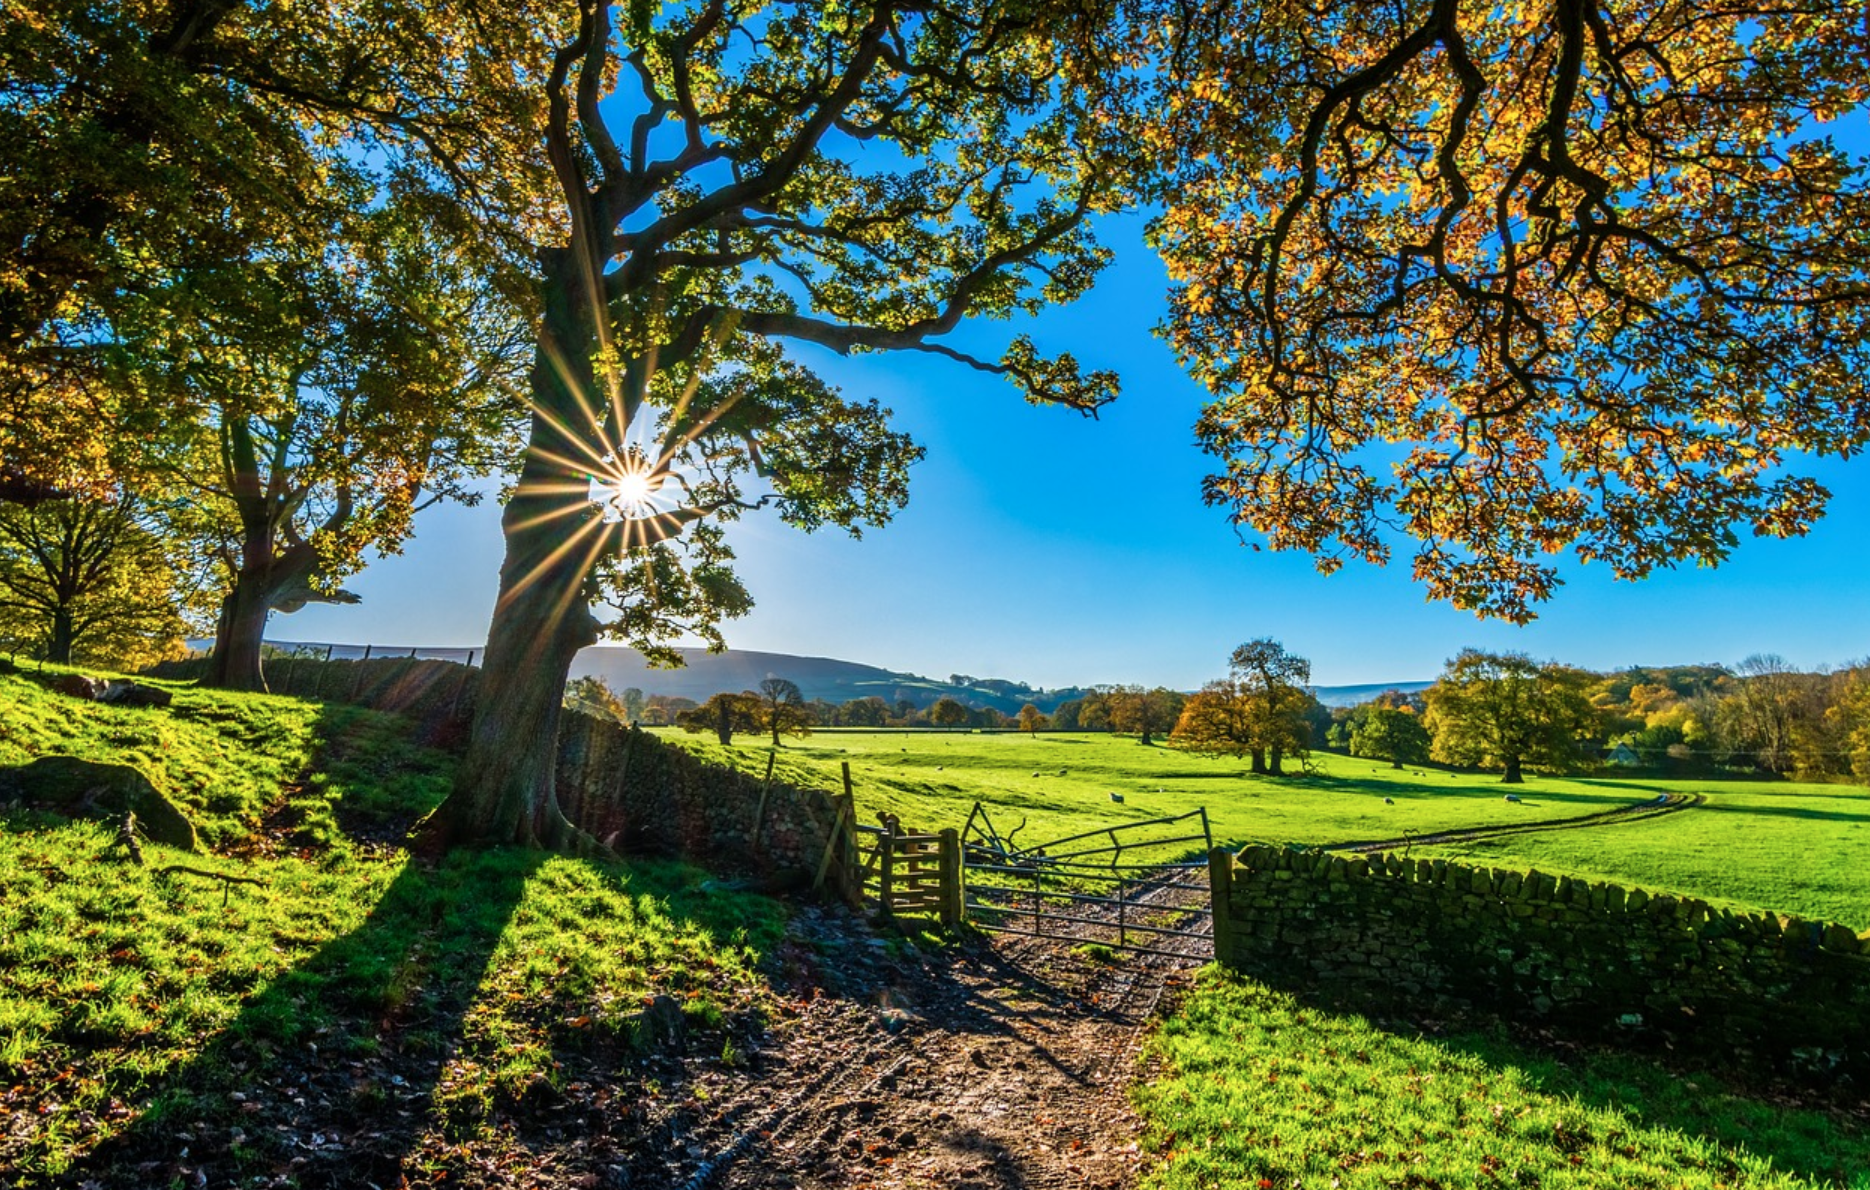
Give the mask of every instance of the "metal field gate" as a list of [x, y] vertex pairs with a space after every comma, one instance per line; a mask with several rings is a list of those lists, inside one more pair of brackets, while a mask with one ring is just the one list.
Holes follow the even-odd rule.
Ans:
[[[986, 807], [977, 803], [961, 835], [966, 917], [980, 929], [1128, 952], [1204, 961], [1212, 955], [1212, 914], [1207, 853], [1213, 845], [1206, 811], [1122, 824], [1022, 848], [1014, 842], [1022, 826], [1003, 836], [998, 832]], [[1204, 858], [1191, 862], [1185, 858], [1197, 844]]]

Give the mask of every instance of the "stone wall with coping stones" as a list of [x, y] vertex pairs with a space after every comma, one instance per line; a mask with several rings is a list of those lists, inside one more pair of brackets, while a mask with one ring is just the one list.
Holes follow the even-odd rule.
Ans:
[[1870, 936], [1841, 925], [1770, 913], [1734, 913], [1700, 901], [1565, 877], [1390, 855], [1350, 856], [1258, 846], [1212, 856], [1217, 960], [1277, 986], [1322, 994], [1358, 1007], [1488, 1011], [1522, 1023], [1548, 1024], [1599, 1039], [1659, 1044], [1821, 1081], [1870, 1085]]
[[619, 850], [683, 856], [705, 864], [774, 873], [789, 869], [815, 873], [837, 819], [837, 800], [824, 791], [774, 782], [769, 787], [757, 776], [703, 762], [684, 749], [641, 731], [569, 711], [561, 717], [557, 794], [569, 819]]

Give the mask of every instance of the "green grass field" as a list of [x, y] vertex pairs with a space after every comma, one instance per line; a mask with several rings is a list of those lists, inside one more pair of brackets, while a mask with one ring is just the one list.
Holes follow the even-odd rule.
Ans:
[[[1408, 832], [1575, 817], [1680, 791], [1705, 794], [1706, 805], [1646, 822], [1520, 835], [1497, 841], [1422, 849], [1422, 853], [1466, 857], [1498, 866], [1531, 867], [1699, 897], [1718, 903], [1870, 926], [1870, 789], [1784, 782], [1664, 781], [1530, 777], [1523, 787], [1503, 787], [1495, 775], [1418, 767], [1395, 771], [1386, 764], [1321, 752], [1313, 757], [1314, 774], [1276, 779], [1249, 776], [1243, 761], [1200, 757], [1105, 734], [993, 734], [879, 731], [822, 733], [784, 743], [777, 771], [783, 779], [836, 790], [841, 762], [850, 762], [860, 815], [889, 810], [917, 829], [962, 825], [976, 799], [988, 804], [1002, 834], [1025, 819], [1021, 845], [1123, 822], [1207, 808], [1217, 843], [1269, 842], [1319, 844], [1402, 837]], [[716, 761], [763, 773], [769, 749], [765, 741], [748, 736], [725, 749], [709, 739], [671, 730], [661, 733]], [[1522, 796], [1517, 805], [1502, 799], [1510, 789]]]
[[[353, 708], [177, 689], [171, 711], [103, 707], [53, 695], [25, 677], [0, 676], [0, 766], [54, 751], [136, 763], [189, 812], [211, 852], [187, 862], [265, 882], [231, 889], [135, 867], [110, 851], [109, 825], [0, 806], [0, 1172], [24, 1187], [79, 1179], [116, 1145], [176, 1135], [238, 1137], [237, 1163], [256, 1178], [277, 1175], [293, 1154], [258, 1101], [311, 1078], [361, 1118], [420, 1103], [425, 1181], [472, 1179], [476, 1149], [581, 1055], [628, 1042], [646, 996], [668, 992], [703, 1029], [762, 1010], [770, 998], [766, 960], [784, 929], [785, 907], [671, 862], [592, 863], [511, 851], [459, 854], [426, 866], [387, 844], [447, 791], [455, 758], [411, 743], [403, 720]], [[1712, 1077], [1691, 1083], [1640, 1059], [1536, 1053], [1497, 1037], [1427, 1038], [1312, 1009], [1232, 975], [1212, 971], [1152, 1042], [1155, 1075], [1135, 1092], [1149, 1125], [1149, 1187], [1484, 1187], [1870, 1190], [1870, 1139], [1846, 1116], [1767, 1102]], [[1026, 820], [1021, 842], [1207, 806], [1218, 839], [1323, 842], [1589, 812], [1680, 785], [1534, 779], [1509, 806], [1493, 779], [1322, 757], [1313, 777], [1249, 779], [1240, 766], [1109, 737], [826, 733], [781, 749], [780, 776], [835, 789], [848, 759], [863, 814], [890, 809], [918, 828], [961, 824], [976, 799], [990, 802], [1003, 832]], [[1847, 861], [1867, 794], [1835, 786], [1705, 785], [1710, 805], [1653, 823], [1517, 837], [1469, 853], [1851, 921], [1870, 920]], [[769, 750], [749, 739], [723, 758], [763, 772]], [[724, 756], [718, 745], [675, 734], [705, 755]], [[152, 866], [184, 858], [150, 846]]]

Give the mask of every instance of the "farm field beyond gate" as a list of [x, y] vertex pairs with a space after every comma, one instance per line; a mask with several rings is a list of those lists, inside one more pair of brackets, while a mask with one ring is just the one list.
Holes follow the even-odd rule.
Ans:
[[[1524, 786], [1504, 787], [1493, 774], [1452, 772], [1422, 765], [1395, 771], [1385, 763], [1324, 753], [1314, 754], [1311, 774], [1276, 778], [1250, 776], [1240, 760], [1202, 757], [1101, 733], [998, 734], [921, 731], [833, 731], [785, 741], [775, 770], [779, 779], [835, 790], [841, 762], [850, 762], [861, 819], [889, 810], [918, 830], [962, 825], [976, 800], [989, 804], [1002, 835], [1025, 821], [1018, 842], [1027, 845], [1089, 829], [1207, 807], [1217, 843], [1274, 842], [1315, 845], [1395, 838], [1463, 827], [1519, 824], [1577, 817], [1675, 793], [1704, 795], [1695, 808], [1627, 824], [1560, 829], [1416, 849], [1415, 854], [1458, 856], [1498, 866], [1531, 867], [1700, 897], [1713, 902], [1870, 926], [1870, 871], [1861, 860], [1870, 839], [1870, 791], [1860, 787], [1761, 781], [1615, 779], [1530, 776]], [[705, 738], [667, 729], [660, 733], [716, 761], [763, 773], [770, 747], [752, 735], [727, 748]]]

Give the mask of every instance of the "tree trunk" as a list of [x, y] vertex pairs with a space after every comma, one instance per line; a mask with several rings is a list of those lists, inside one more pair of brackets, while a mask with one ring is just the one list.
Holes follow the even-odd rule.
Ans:
[[1268, 768], [1268, 775], [1277, 776], [1284, 776], [1282, 766], [1283, 758], [1283, 749], [1274, 747], [1270, 752], [1270, 762]]
[[717, 719], [715, 726], [720, 744], [725, 747], [731, 745], [733, 733], [733, 725], [731, 717], [727, 712], [723, 711]]
[[53, 613], [52, 631], [47, 653], [47, 660], [55, 664], [70, 665], [75, 633], [72, 614], [68, 604], [61, 604]]
[[270, 608], [270, 589], [242, 574], [237, 577], [233, 588], [224, 599], [217, 625], [215, 642], [206, 672], [198, 684], [208, 688], [255, 692], [267, 691], [262, 668], [263, 639]]
[[1404, 767], [1400, 757], [1392, 755], [1392, 768], [1399, 770]]
[[468, 744], [453, 790], [423, 828], [425, 841], [434, 846], [515, 844], [565, 850], [594, 850], [598, 845], [566, 820], [556, 796], [555, 779], [561, 699], [575, 653], [596, 640], [597, 623], [588, 608], [587, 581], [607, 538], [586, 495], [586, 470], [578, 466], [591, 452], [582, 435], [592, 428], [597, 391], [591, 365], [594, 315], [571, 248], [542, 252], [544, 309], [531, 379], [534, 407], [525, 462], [501, 522], [506, 548]]
[[1249, 751], [1250, 767], [1251, 774], [1264, 775], [1267, 771], [1265, 750], [1256, 748]]
[[1516, 755], [1506, 757], [1502, 783], [1513, 784], [1519, 784], [1523, 783], [1520, 758]]

